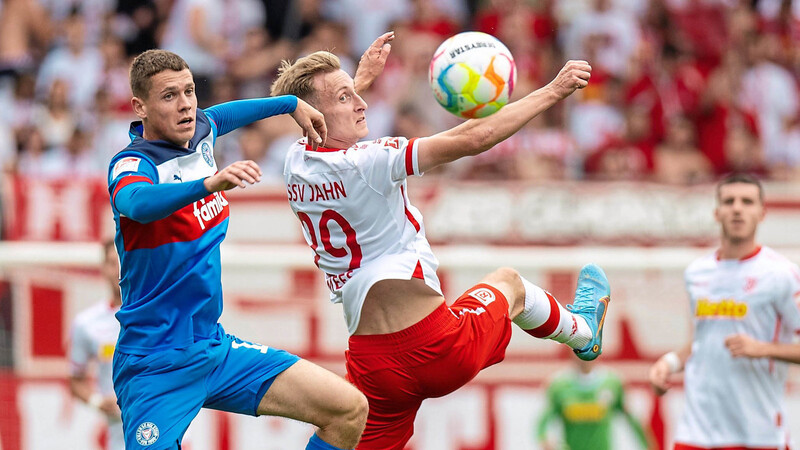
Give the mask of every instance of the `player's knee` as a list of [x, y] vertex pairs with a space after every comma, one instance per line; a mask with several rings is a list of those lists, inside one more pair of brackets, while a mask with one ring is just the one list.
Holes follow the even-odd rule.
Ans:
[[349, 407], [347, 413], [344, 418], [347, 426], [360, 435], [363, 431], [366, 424], [369, 409], [367, 397], [355, 388], [352, 388], [354, 392], [349, 402]]
[[524, 294], [524, 287], [521, 281], [520, 275], [517, 270], [509, 267], [500, 267], [483, 278], [482, 282], [490, 285], [501, 291], [508, 297], [516, 297], [520, 291]]
[[326, 427], [329, 432], [338, 437], [336, 439], [343, 443], [346, 448], [354, 448], [358, 442], [365, 428], [369, 409], [367, 398], [353, 386], [352, 389], [348, 394], [343, 408], [337, 416], [333, 418], [331, 423]]

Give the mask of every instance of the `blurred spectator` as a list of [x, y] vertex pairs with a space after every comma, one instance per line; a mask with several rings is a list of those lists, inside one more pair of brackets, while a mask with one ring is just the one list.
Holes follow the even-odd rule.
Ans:
[[57, 78], [67, 84], [71, 106], [82, 112], [88, 110], [101, 81], [103, 63], [101, 54], [98, 48], [87, 44], [85, 37], [85, 19], [76, 9], [72, 11], [61, 24], [60, 31], [64, 37], [65, 43], [56, 47], [47, 54], [39, 71], [36, 88], [38, 96], [42, 99], [51, 89], [52, 85]]
[[625, 123], [623, 112], [623, 105], [622, 80], [613, 78], [605, 80], [598, 80], [579, 93], [580, 101], [571, 108], [569, 118], [569, 129], [583, 155], [588, 155], [598, 150], [601, 146], [623, 134]]
[[608, 143], [586, 159], [584, 167], [587, 178], [596, 180], [613, 181], [642, 181], [646, 178], [647, 170], [647, 160], [641, 149], [622, 141], [616, 140]]
[[46, 177], [78, 179], [82, 178], [99, 177], [106, 173], [108, 164], [101, 166], [91, 153], [91, 136], [79, 128], [75, 128], [66, 145], [47, 151], [40, 167], [41, 174]]
[[745, 173], [756, 174], [763, 177], [766, 173], [762, 149], [755, 135], [749, 131], [747, 127], [739, 125], [735, 126], [726, 134], [724, 143], [725, 147], [726, 165], [726, 171], [730, 173]]
[[753, 114], [744, 108], [738, 94], [741, 90], [741, 76], [744, 70], [742, 58], [737, 51], [729, 51], [726, 55], [723, 62], [711, 75], [701, 98], [700, 114], [697, 121], [698, 131], [698, 145], [709, 160], [718, 175], [729, 171], [728, 160], [725, 147], [730, 133], [739, 128], [743, 128], [750, 134], [758, 137], [758, 130], [756, 118]]
[[692, 54], [701, 64], [706, 72], [718, 64], [727, 46], [728, 32], [726, 27], [725, 4], [728, 0], [665, 0], [671, 15], [671, 20], [676, 33], [680, 38], [682, 52]]
[[160, 19], [157, 8], [152, 0], [143, 0], [132, 2], [121, 1], [118, 7], [118, 12], [112, 21], [112, 29], [124, 42], [126, 54], [132, 56], [158, 46], [156, 37], [160, 24]]
[[710, 181], [713, 177], [712, 165], [696, 145], [696, 131], [693, 123], [684, 116], [676, 116], [670, 121], [665, 140], [662, 144], [656, 147], [654, 162], [654, 175], [655, 181], [668, 184], [687, 185]]
[[21, 138], [18, 141], [18, 154], [12, 168], [12, 172], [25, 176], [35, 177], [41, 175], [41, 168], [46, 158], [45, 156], [46, 152], [45, 143], [42, 134], [38, 129], [31, 127], [20, 133]]
[[749, 48], [751, 67], [743, 74], [741, 95], [743, 106], [755, 112], [766, 159], [769, 164], [787, 164], [798, 150], [785, 146], [786, 130], [798, 115], [798, 80], [785, 68], [776, 63], [780, 50], [776, 35], [759, 35]]
[[161, 43], [161, 47], [181, 55], [190, 67], [194, 76], [198, 106], [206, 106], [210, 99], [212, 82], [214, 78], [224, 73], [226, 69], [225, 60], [229, 52], [229, 44], [224, 33], [224, 20], [230, 9], [223, 0], [176, 0], [173, 4]]
[[77, 125], [77, 117], [68, 105], [69, 88], [67, 82], [57, 77], [50, 85], [49, 91], [44, 104], [38, 103], [34, 106], [32, 117], [32, 123], [44, 137], [46, 149], [65, 146]]
[[[512, 100], [547, 83], [566, 58], [586, 58], [595, 67], [590, 85], [574, 98], [536, 120], [508, 142], [468, 164], [455, 164], [445, 169], [448, 176], [534, 180], [597, 178], [685, 183], [705, 179], [709, 163], [713, 173], [742, 170], [781, 180], [800, 179], [800, 1], [782, 0], [456, 0], [162, 0], [4, 0], [0, 6], [0, 163], [11, 166], [15, 160], [32, 171], [42, 161], [60, 161], [77, 127], [85, 134], [93, 162], [101, 166], [127, 142], [127, 125], [131, 119], [127, 75], [130, 56], [160, 45], [184, 55], [195, 73], [200, 104], [265, 95], [281, 60], [318, 50], [331, 50], [340, 55], [344, 71], [354, 73], [358, 56], [380, 33], [392, 29], [398, 35], [383, 73], [363, 96], [370, 108], [370, 138], [391, 135], [430, 135], [460, 122], [434, 103], [427, 74], [434, 49], [448, 36], [461, 30], [476, 29], [498, 36], [516, 57], [517, 81]], [[222, 159], [246, 151], [254, 154], [255, 141], [270, 147], [297, 136], [260, 130], [225, 142], [217, 153]], [[278, 167], [279, 154], [264, 148], [263, 162]]]
[[107, 96], [104, 100], [108, 101], [112, 110], [124, 112], [131, 112], [130, 100], [132, 95], [128, 77], [129, 65], [124, 50], [124, 44], [119, 38], [111, 34], [106, 34], [103, 38], [99, 46], [101, 52], [103, 64], [100, 86], [98, 91], [103, 90]]
[[461, 27], [454, 17], [445, 13], [441, 8], [439, 2], [428, 0], [412, 0], [413, 10], [412, 17], [410, 21], [410, 29], [414, 32], [429, 33], [436, 36], [442, 41], [459, 32]]
[[0, 5], [0, 75], [33, 70], [38, 60], [46, 50], [50, 42], [52, 30], [48, 14], [36, 0], [4, 0]]
[[66, 21], [74, 14], [79, 14], [82, 18], [85, 24], [86, 42], [90, 45], [95, 45], [100, 42], [107, 20], [116, 9], [118, 0], [36, 0], [49, 12], [49, 16], [54, 22], [59, 23]]
[[104, 175], [113, 156], [127, 146], [131, 142], [128, 133], [130, 124], [135, 118], [134, 113], [122, 112], [118, 107], [107, 90], [101, 89], [96, 93], [94, 115], [84, 124], [85, 128], [91, 137], [90, 152], [95, 165], [101, 169], [100, 175]]
[[13, 93], [7, 104], [0, 111], [0, 118], [15, 130], [20, 129], [31, 124], [35, 102], [35, 76], [31, 73], [18, 73], [13, 79]]
[[[329, 0], [324, 3], [324, 16], [332, 20], [346, 24], [349, 31], [350, 47], [353, 55], [361, 55], [378, 36], [392, 29], [390, 24], [405, 20], [412, 16], [412, 5], [410, 0]], [[407, 35], [401, 35], [398, 30], [394, 29], [399, 39], [407, 38]]]
[[[592, 9], [586, 13], [578, 16], [565, 28], [561, 38], [563, 42], [565, 54], [569, 59], [587, 59], [593, 64], [593, 68], [620, 77], [625, 75], [629, 61], [640, 39], [639, 27], [634, 16], [623, 9], [614, 8], [611, 0], [593, 0]], [[589, 54], [595, 57], [589, 60]]]

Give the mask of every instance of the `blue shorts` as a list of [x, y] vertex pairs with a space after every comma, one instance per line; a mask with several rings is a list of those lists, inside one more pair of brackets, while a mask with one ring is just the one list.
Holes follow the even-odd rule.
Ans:
[[296, 356], [284, 351], [241, 340], [226, 333], [221, 339], [209, 339], [197, 342], [187, 348], [159, 351], [145, 356], [115, 353], [113, 362], [114, 388], [121, 408], [126, 449], [177, 449], [187, 428], [202, 407], [256, 416], [260, 401], [277, 376], [300, 359]]

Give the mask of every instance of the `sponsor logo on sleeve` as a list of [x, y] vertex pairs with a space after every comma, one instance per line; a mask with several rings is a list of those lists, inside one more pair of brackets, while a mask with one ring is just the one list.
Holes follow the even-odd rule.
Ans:
[[113, 169], [112, 175], [112, 179], [116, 178], [116, 177], [125, 172], [137, 172], [141, 159], [137, 157], [125, 157], [116, 162]]
[[486, 288], [479, 288], [472, 291], [466, 294], [478, 300], [487, 307], [490, 304], [495, 301], [495, 294], [490, 289]]

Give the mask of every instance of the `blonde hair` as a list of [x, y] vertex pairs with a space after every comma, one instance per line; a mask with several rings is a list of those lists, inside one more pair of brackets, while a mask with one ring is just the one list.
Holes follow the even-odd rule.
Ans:
[[281, 95], [293, 95], [313, 104], [317, 94], [313, 81], [316, 74], [335, 72], [341, 68], [340, 59], [335, 55], [326, 51], [317, 51], [292, 63], [287, 60], [283, 60], [278, 71], [278, 76], [271, 86], [270, 94], [274, 96]]
[[137, 56], [132, 63], [130, 70], [130, 80], [131, 90], [134, 96], [140, 98], [147, 98], [152, 84], [150, 79], [154, 76], [163, 71], [170, 70], [179, 72], [190, 67], [181, 57], [174, 53], [166, 50], [158, 49], [152, 49], [144, 52]]

